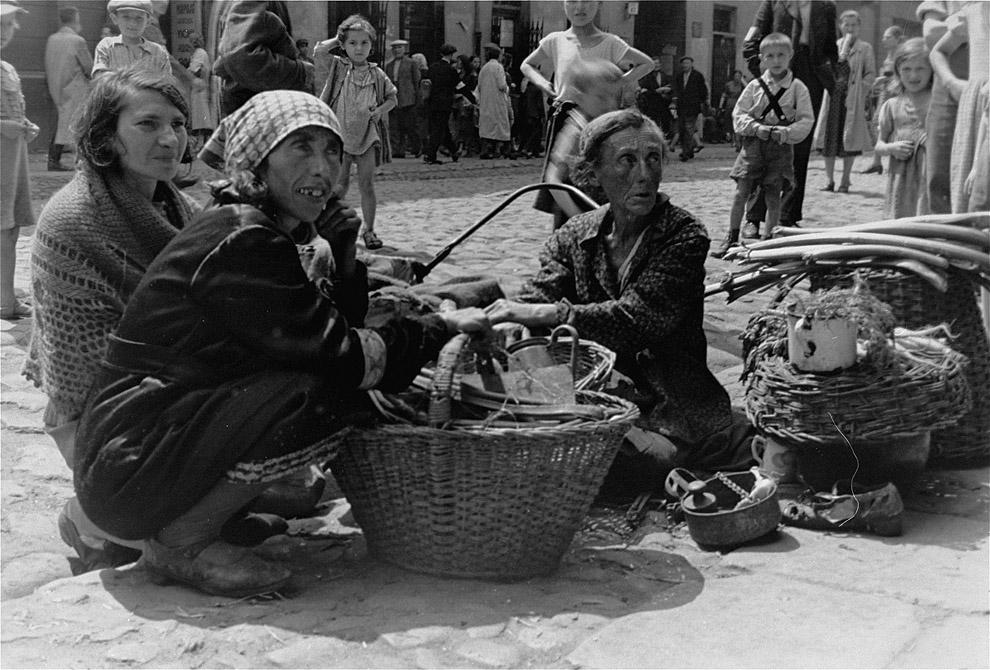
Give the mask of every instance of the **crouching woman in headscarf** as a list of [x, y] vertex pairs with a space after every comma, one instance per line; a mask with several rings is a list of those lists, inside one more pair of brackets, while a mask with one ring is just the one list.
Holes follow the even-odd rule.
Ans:
[[[373, 328], [361, 328], [368, 302], [365, 267], [354, 258], [359, 221], [351, 211], [324, 212], [340, 172], [342, 149], [339, 124], [327, 105], [302, 92], [275, 91], [258, 94], [223, 122], [225, 167], [231, 184], [218, 205], [207, 210], [162, 250], [137, 288], [114, 335], [79, 430], [74, 482], [82, 507], [98, 525], [123, 538], [145, 540], [145, 565], [153, 574], [220, 595], [241, 597], [277, 589], [292, 575], [287, 568], [217, 539], [223, 523], [270, 485], [315, 461], [331, 459], [345, 430], [364, 409], [362, 389], [404, 389], [454, 332], [487, 330], [489, 320], [479, 308], [392, 320]], [[296, 245], [319, 235], [329, 244], [331, 274], [306, 273]]]
[[590, 122], [580, 135], [578, 162], [571, 173], [576, 183], [606, 205], [571, 218], [549, 238], [540, 256], [540, 269], [515, 300], [499, 300], [487, 308], [492, 323], [517, 322], [532, 328], [549, 328], [566, 323], [574, 326], [582, 338], [593, 340], [617, 352], [616, 370], [631, 379], [636, 389], [628, 395], [641, 407], [641, 427], [653, 433], [652, 438], [626, 441], [606, 480], [606, 494], [627, 497], [661, 485], [668, 470], [676, 465], [703, 471], [749, 466], [751, 429], [743, 417], [733, 414], [728, 395], [706, 365], [707, 345], [703, 328], [705, 260], [710, 241], [703, 225], [658, 190], [662, 178], [664, 138], [656, 124], [637, 111], [628, 109], [607, 113]]

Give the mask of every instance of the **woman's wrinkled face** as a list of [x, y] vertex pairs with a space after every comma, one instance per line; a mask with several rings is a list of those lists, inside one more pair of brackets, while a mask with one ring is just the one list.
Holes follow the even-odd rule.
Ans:
[[120, 9], [110, 15], [112, 21], [118, 28], [124, 37], [132, 39], [137, 39], [142, 37], [144, 31], [148, 25], [150, 18], [148, 14], [142, 11], [134, 9]]
[[597, 13], [601, 3], [594, 0], [564, 0], [564, 7], [565, 15], [574, 27], [580, 27], [592, 23]]
[[931, 83], [933, 72], [928, 58], [922, 54], [903, 60], [898, 66], [897, 75], [901, 82], [905, 91], [913, 93], [919, 92], [929, 87]]
[[187, 144], [186, 116], [160, 92], [149, 89], [141, 89], [127, 94], [118, 118], [116, 135], [114, 143], [120, 167], [126, 179], [153, 187], [157, 182], [171, 180], [175, 175]]
[[268, 155], [259, 171], [259, 178], [267, 184], [270, 196], [275, 204], [279, 218], [290, 230], [300, 223], [315, 221], [331, 196], [341, 170], [342, 150], [340, 140], [329, 130], [316, 126], [308, 126], [295, 131], [279, 143]]
[[359, 30], [349, 30], [346, 34], [343, 45], [344, 49], [352, 63], [358, 64], [362, 64], [366, 62], [371, 52], [372, 46], [372, 41], [370, 35], [366, 32]]
[[655, 130], [648, 128], [626, 128], [605, 139], [599, 159], [592, 170], [593, 174], [592, 182], [603, 189], [613, 209], [637, 216], [647, 215], [655, 206], [658, 189], [662, 176], [663, 139]]

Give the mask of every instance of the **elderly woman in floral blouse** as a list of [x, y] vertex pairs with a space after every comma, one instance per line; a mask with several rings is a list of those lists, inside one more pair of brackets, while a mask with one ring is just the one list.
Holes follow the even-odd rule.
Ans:
[[[664, 137], [656, 124], [635, 110], [627, 109], [600, 115], [581, 134], [579, 161], [574, 170], [576, 181], [607, 205], [574, 217], [550, 237], [540, 257], [541, 268], [516, 300], [499, 300], [486, 309], [492, 322], [517, 322], [534, 329], [566, 323], [574, 326], [584, 338], [595, 340], [618, 353], [616, 369], [634, 382], [637, 403], [644, 409], [642, 427], [661, 435], [643, 458], [664, 468], [675, 464], [707, 470], [745, 464], [750, 440], [739, 439], [749, 428], [734, 422], [728, 395], [706, 366], [707, 343], [703, 330], [704, 261], [710, 242], [704, 227], [690, 213], [672, 204], [668, 196], [659, 191], [664, 153]], [[652, 480], [659, 474], [653, 467]]]

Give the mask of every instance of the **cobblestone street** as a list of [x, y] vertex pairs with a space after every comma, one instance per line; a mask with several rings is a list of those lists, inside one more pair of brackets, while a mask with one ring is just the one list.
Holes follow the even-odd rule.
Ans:
[[[293, 586], [282, 598], [232, 600], [176, 586], [159, 587], [137, 566], [73, 576], [55, 522], [72, 488], [71, 473], [41, 427], [45, 397], [20, 375], [30, 332], [30, 320], [0, 322], [2, 413], [0, 547], [2, 551], [0, 665], [4, 668], [121, 667], [437, 668], [870, 667], [989, 667], [990, 468], [928, 471], [905, 497], [904, 535], [895, 538], [783, 528], [766, 541], [723, 554], [699, 550], [684, 526], [669, 526], [664, 514], [652, 511], [631, 538], [581, 532], [554, 576], [515, 583], [448, 580], [416, 574], [371, 559], [342, 502], [328, 507], [329, 525], [342, 535], [312, 537], [292, 556]], [[390, 253], [426, 260], [515, 190], [539, 179], [540, 160], [465, 160], [436, 167], [408, 158], [384, 167], [378, 178], [378, 232]], [[531, 208], [532, 196], [526, 194], [460, 246], [430, 276], [429, 281], [470, 274], [496, 275], [508, 295], [537, 267], [537, 253], [551, 226], [550, 217]], [[716, 144], [690, 163], [669, 162], [662, 189], [706, 225], [714, 241], [725, 233], [733, 192], [731, 147]], [[869, 158], [860, 157], [849, 195], [818, 192], [824, 181], [822, 158], [811, 158], [804, 226], [865, 222], [882, 218], [884, 177], [858, 174]], [[738, 404], [742, 397], [738, 334], [768, 296], [756, 294], [727, 305], [723, 294], [708, 299], [709, 362]], [[44, 154], [31, 155], [35, 210], [72, 175], [44, 172]], [[31, 229], [25, 229], [18, 246], [17, 288], [28, 290]], [[730, 262], [709, 260], [710, 278], [732, 267]], [[199, 184], [189, 192], [205, 201], [206, 188]], [[355, 179], [348, 201], [358, 204]]]

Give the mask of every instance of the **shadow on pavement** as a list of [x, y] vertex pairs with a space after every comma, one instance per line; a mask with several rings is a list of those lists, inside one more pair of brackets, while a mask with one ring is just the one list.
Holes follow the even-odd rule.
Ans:
[[385, 635], [405, 635], [432, 625], [461, 630], [504, 626], [520, 621], [569, 621], [585, 616], [614, 620], [636, 612], [672, 609], [688, 604], [704, 589], [704, 576], [682, 556], [658, 550], [583, 546], [570, 549], [556, 575], [508, 583], [441, 578], [410, 572], [369, 557], [359, 536], [349, 549], [313, 543], [313, 548], [290, 563], [295, 575], [289, 587], [279, 596], [234, 600], [200, 593], [184, 586], [159, 586], [152, 583], [140, 565], [99, 573], [105, 592], [136, 616], [151, 621], [173, 620], [205, 628], [226, 628], [248, 623], [263, 623], [274, 628], [354, 642], [372, 642]]

